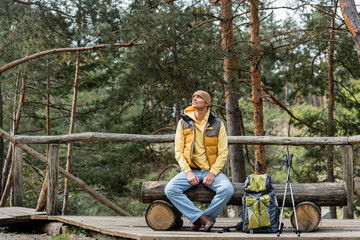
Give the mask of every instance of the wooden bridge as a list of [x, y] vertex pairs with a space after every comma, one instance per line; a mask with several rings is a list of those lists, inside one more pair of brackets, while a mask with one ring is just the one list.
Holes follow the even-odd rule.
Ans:
[[[15, 150], [12, 173], [8, 180], [7, 186], [1, 198], [0, 207], [4, 207], [11, 188], [13, 186], [13, 206], [22, 207], [22, 152], [25, 151], [35, 158], [48, 165], [48, 187], [46, 213], [29, 213], [11, 218], [10, 208], [0, 208], [1, 212], [0, 225], [30, 221], [56, 221], [77, 226], [94, 231], [123, 238], [136, 239], [192, 239], [196, 238], [219, 239], [251, 238], [260, 239], [275, 237], [277, 235], [250, 235], [238, 232], [233, 232], [220, 234], [216, 232], [223, 227], [234, 225], [240, 220], [236, 218], [219, 218], [211, 233], [200, 232], [196, 233], [189, 230], [189, 221], [183, 218], [184, 224], [181, 229], [170, 231], [155, 231], [147, 226], [144, 217], [132, 217], [125, 211], [92, 189], [84, 182], [59, 166], [59, 145], [75, 142], [97, 142], [101, 141], [116, 142], [140, 142], [155, 143], [174, 142], [174, 135], [167, 135], [157, 136], [103, 133], [85, 133], [56, 136], [12, 136], [0, 128], [0, 136], [14, 145]], [[313, 239], [338, 239], [342, 238], [353, 239], [360, 239], [360, 220], [354, 220], [354, 190], [359, 192], [359, 187], [355, 187], [353, 176], [353, 145], [360, 144], [360, 136], [346, 137], [262, 137], [228, 136], [229, 144], [272, 145], [337, 145], [342, 146], [343, 180], [346, 195], [343, 220], [323, 220], [316, 232], [302, 234]], [[65, 216], [55, 216], [57, 212], [57, 206], [59, 174], [64, 176], [78, 187], [121, 216], [117, 217], [107, 217]], [[26, 144], [51, 144], [48, 158], [31, 148]], [[295, 240], [296, 236], [290, 223], [285, 221], [285, 229], [282, 238]]]
[[[28, 224], [29, 222], [42, 224], [56, 222], [56, 230], [52, 229], [51, 234], [61, 234], [62, 227], [67, 225], [79, 227], [97, 233], [104, 234], [124, 239], [151, 240], [155, 239], [158, 240], [175, 240], [204, 239], [209, 240], [218, 239], [285, 239], [299, 239], [295, 233], [288, 219], [284, 219], [284, 230], [280, 237], [278, 238], [276, 234], [249, 234], [237, 231], [222, 233], [217, 232], [224, 227], [233, 226], [237, 224], [239, 220], [238, 218], [218, 218], [214, 228], [208, 233], [203, 231], [193, 232], [189, 227], [189, 221], [183, 217], [184, 226], [181, 230], [167, 231], [155, 231], [148, 227], [145, 221], [144, 217], [103, 216], [49, 216], [44, 212], [37, 212], [33, 209], [14, 207], [0, 208], [0, 227], [5, 225], [14, 224]], [[329, 239], [360, 239], [360, 220], [341, 219], [323, 219], [318, 229], [314, 232], [307, 232], [301, 233], [301, 239], [324, 240]]]

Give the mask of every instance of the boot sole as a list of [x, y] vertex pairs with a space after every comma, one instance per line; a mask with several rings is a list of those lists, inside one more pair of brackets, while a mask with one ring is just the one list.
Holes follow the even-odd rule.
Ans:
[[206, 227], [205, 230], [207, 232], [209, 232], [215, 223], [215, 219], [211, 224]]

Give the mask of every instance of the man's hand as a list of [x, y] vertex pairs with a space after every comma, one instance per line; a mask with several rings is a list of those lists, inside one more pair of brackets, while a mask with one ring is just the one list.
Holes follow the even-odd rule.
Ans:
[[211, 186], [214, 180], [215, 176], [212, 172], [209, 172], [204, 178], [202, 183], [207, 186]]
[[199, 184], [200, 181], [199, 180], [198, 176], [191, 171], [190, 171], [186, 173], [188, 182], [189, 182], [193, 185], [195, 185]]

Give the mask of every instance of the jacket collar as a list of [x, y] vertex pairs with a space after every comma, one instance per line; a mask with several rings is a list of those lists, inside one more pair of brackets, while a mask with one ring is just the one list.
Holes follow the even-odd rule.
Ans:
[[[194, 127], [194, 123], [193, 125], [194, 120], [189, 116], [186, 113], [186, 110], [185, 113], [185, 114], [182, 115], [182, 119], [191, 126]], [[215, 120], [216, 116], [215, 112], [211, 109], [210, 110], [209, 116], [207, 121], [207, 125], [209, 125]]]

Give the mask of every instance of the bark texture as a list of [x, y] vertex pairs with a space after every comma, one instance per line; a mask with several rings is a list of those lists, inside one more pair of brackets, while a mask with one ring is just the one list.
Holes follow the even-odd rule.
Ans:
[[[328, 136], [333, 137], [335, 133], [334, 118], [334, 107], [335, 103], [334, 86], [334, 58], [333, 53], [334, 55], [334, 42], [333, 42], [335, 35], [335, 20], [337, 9], [338, 0], [335, 0], [335, 8], [332, 15], [330, 35], [329, 39], [328, 56], [328, 93], [329, 97], [328, 112]], [[327, 148], [328, 154], [327, 162], [327, 166], [328, 182], [334, 182], [334, 168], [333, 164], [334, 158], [334, 148], [330, 144]], [[330, 210], [330, 214], [332, 219], [336, 219], [336, 208], [331, 206]]]
[[[233, 16], [232, 7], [232, 0], [222, 0], [221, 5], [220, 18], [222, 19], [221, 24], [222, 47], [224, 54], [223, 64], [225, 85], [226, 103], [226, 111], [228, 135], [231, 136], [241, 136], [242, 134], [240, 121], [241, 119], [239, 105], [239, 98], [236, 90], [236, 86], [240, 71], [237, 61], [234, 49], [233, 22], [232, 20]], [[245, 169], [245, 165], [242, 145], [229, 145], [229, 155], [231, 167], [232, 182], [244, 182], [246, 177]]]
[[[77, 52], [76, 59], [76, 66], [74, 82], [73, 89], [73, 97], [71, 114], [70, 119], [69, 134], [73, 134], [74, 131], [75, 121], [76, 108], [78, 91], [79, 80], [80, 62], [80, 54], [81, 53]], [[62, 215], [66, 215], [67, 214], [67, 210], [69, 191], [69, 181], [66, 177], [65, 179], [64, 186], [64, 198], [62, 211]], [[70, 172], [71, 168], [72, 150], [72, 143], [68, 143], [67, 156], [66, 171]]]
[[[2, 83], [0, 80], [0, 128], [3, 128], [3, 104], [2, 87]], [[3, 169], [4, 161], [4, 142], [2, 138], [0, 138], [0, 169]], [[0, 184], [2, 181], [2, 173], [1, 171], [0, 178]], [[2, 189], [0, 186], [0, 197], [2, 194]]]
[[[261, 64], [260, 66], [261, 58], [261, 52], [259, 32], [259, 28], [260, 26], [258, 8], [259, 4], [258, 0], [250, 0], [250, 10], [251, 14], [250, 25], [250, 44], [251, 48], [250, 65], [250, 69], [252, 89], [252, 99], [254, 115], [254, 136], [264, 136], [263, 107], [263, 101], [261, 91]], [[255, 174], [262, 174], [266, 173], [265, 145], [254, 145], [255, 155]]]
[[355, 44], [359, 61], [360, 61], [360, 17], [358, 13], [357, 12], [355, 2], [354, 0], [340, 0], [340, 5], [343, 17], [345, 21], [348, 30], [351, 34], [353, 37]]

